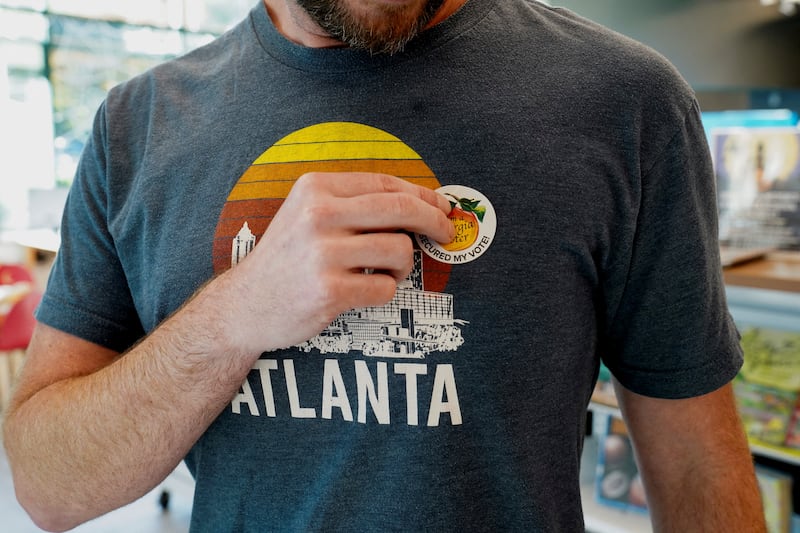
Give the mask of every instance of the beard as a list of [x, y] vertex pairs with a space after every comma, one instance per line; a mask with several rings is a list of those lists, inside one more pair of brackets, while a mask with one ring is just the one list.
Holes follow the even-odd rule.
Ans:
[[316, 24], [331, 36], [343, 42], [352, 48], [367, 51], [372, 54], [392, 54], [402, 51], [407, 43], [421, 32], [442, 5], [444, 0], [423, 0], [423, 4], [383, 5], [370, 9], [369, 13], [365, 13], [347, 4], [347, 0], [294, 0], [306, 12]]

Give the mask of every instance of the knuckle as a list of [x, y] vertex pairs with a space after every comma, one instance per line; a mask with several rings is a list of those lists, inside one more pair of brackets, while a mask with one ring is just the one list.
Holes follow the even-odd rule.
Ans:
[[416, 199], [412, 196], [407, 194], [399, 194], [390, 205], [389, 209], [391, 209], [396, 215], [408, 215], [412, 214], [416, 211], [417, 203]]
[[397, 288], [396, 282], [391, 278], [383, 275], [381, 278], [375, 280], [374, 289], [374, 298], [371, 303], [374, 305], [384, 305], [390, 301], [395, 295]]
[[305, 226], [313, 230], [321, 230], [330, 227], [332, 219], [333, 221], [336, 215], [335, 210], [332, 206], [324, 203], [312, 203], [304, 208], [301, 218]]
[[318, 273], [324, 274], [335, 267], [335, 258], [341, 253], [339, 245], [329, 239], [319, 239], [314, 245], [314, 252], [312, 260], [315, 265]]
[[313, 177], [309, 174], [304, 174], [297, 178], [294, 183], [291, 187], [290, 196], [295, 196], [305, 192], [309, 188], [310, 184], [313, 180]]
[[296, 181], [296, 185], [308, 186], [319, 182], [321, 175], [319, 172], [309, 172], [301, 175]]
[[397, 247], [402, 256], [408, 259], [409, 263], [413, 262], [414, 246], [411, 236], [405, 233], [397, 233], [395, 238]]
[[334, 312], [335, 307], [339, 304], [340, 298], [338, 288], [338, 284], [333, 280], [331, 276], [322, 276], [319, 283], [316, 296], [321, 308], [325, 314]]
[[393, 236], [391, 242], [387, 242], [386, 256], [390, 258], [394, 275], [399, 280], [404, 279], [413, 268], [414, 262], [414, 246], [411, 237], [404, 233], [398, 233]]
[[419, 198], [435, 206], [437, 202], [437, 193], [432, 189], [425, 187], [419, 186], [415, 189]]
[[398, 270], [398, 281], [402, 281], [402, 280], [406, 279], [413, 269], [414, 263], [413, 257], [408, 256], [402, 268]]
[[373, 179], [375, 179], [377, 183], [377, 186], [381, 192], [392, 192], [397, 190], [397, 184], [396, 180], [398, 179], [393, 176], [385, 174], [373, 174]]
[[312, 295], [318, 315], [325, 318], [325, 320], [329, 321], [339, 314], [343, 299], [340, 289], [340, 283], [338, 283], [334, 276], [322, 274], [316, 278]]
[[326, 180], [324, 173], [316, 172], [307, 172], [309, 173], [302, 174], [295, 182], [292, 187], [291, 194], [294, 195], [312, 195], [321, 190]]

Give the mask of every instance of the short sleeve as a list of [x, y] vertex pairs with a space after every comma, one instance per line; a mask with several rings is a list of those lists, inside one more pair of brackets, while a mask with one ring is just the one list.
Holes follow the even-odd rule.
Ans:
[[697, 105], [695, 101], [665, 147], [658, 152], [653, 162], [642, 166], [641, 189], [635, 232], [623, 273], [608, 277], [605, 334], [601, 341], [603, 361], [623, 386], [639, 394], [668, 398], [690, 397], [712, 392], [734, 378], [743, 361], [737, 330], [728, 311], [719, 257], [716, 194], [713, 169]]
[[111, 349], [122, 352], [136, 342], [144, 333], [136, 312], [123, 269], [120, 263], [108, 225], [107, 163], [106, 142], [107, 125], [104, 103], [95, 117], [94, 128], [80, 159], [75, 178], [67, 199], [61, 227], [61, 242], [42, 301], [37, 312], [37, 319], [47, 325]]

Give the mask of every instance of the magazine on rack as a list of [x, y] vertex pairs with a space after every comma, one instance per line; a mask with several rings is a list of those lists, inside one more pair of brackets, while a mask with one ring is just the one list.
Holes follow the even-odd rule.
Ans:
[[800, 250], [800, 129], [793, 127], [763, 128], [739, 128], [717, 128], [711, 132], [715, 171], [717, 179], [721, 246], [730, 249], [729, 255], [735, 256], [734, 252], [751, 252], [757, 256], [770, 249]]

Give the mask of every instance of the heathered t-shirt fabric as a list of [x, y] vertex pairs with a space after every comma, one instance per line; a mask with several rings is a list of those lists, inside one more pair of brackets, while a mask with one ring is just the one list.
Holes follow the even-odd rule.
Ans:
[[290, 43], [277, 32], [260, 2], [243, 22], [210, 44], [113, 88], [100, 109], [67, 203], [62, 230], [63, 243], [37, 316], [43, 323], [122, 352], [153, 329], [213, 275], [233, 266], [255, 245], [296, 178], [306, 171], [351, 170], [387, 172], [449, 192], [461, 216], [467, 249], [444, 251], [419, 238], [414, 270], [389, 306], [348, 312], [317, 337], [298, 347], [263, 354], [231, 403], [195, 445], [186, 460], [197, 481], [192, 526], [194, 532], [437, 530], [579, 531], [583, 528], [578, 477], [586, 410], [601, 358], [625, 387], [644, 395], [678, 399], [711, 392], [731, 380], [742, 363], [737, 334], [727, 311], [718, 258], [713, 174], [694, 94], [669, 63], [655, 52], [571, 13], [530, 0], [470, 0], [453, 17], [425, 32], [396, 56], [374, 56], [345, 48], [312, 50]]

